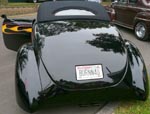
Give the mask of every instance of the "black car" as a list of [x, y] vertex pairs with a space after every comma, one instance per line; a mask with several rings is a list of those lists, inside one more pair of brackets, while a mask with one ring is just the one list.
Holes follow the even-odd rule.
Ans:
[[[2, 27], [4, 41], [7, 48], [13, 50], [18, 50], [16, 62], [15, 79], [17, 101], [20, 107], [27, 111], [32, 112], [36, 111], [39, 106], [39, 104], [42, 105], [43, 101], [49, 98], [54, 98], [57, 96], [65, 95], [73, 92], [78, 94], [81, 93], [86, 97], [87, 93], [98, 92], [98, 96], [103, 94], [102, 90], [109, 90], [113, 92], [109, 94], [104, 95], [108, 99], [115, 93], [122, 96], [126, 95], [119, 91], [129, 92], [136, 98], [140, 100], [146, 100], [148, 96], [148, 76], [144, 61], [139, 51], [135, 45], [129, 41], [123, 39], [119, 31], [115, 26], [111, 25], [109, 17], [104, 7], [95, 2], [85, 2], [79, 1], [63, 2], [57, 1], [59, 2], [46, 2], [41, 4], [38, 11], [37, 18], [34, 20], [9, 19], [3, 14], [4, 21]], [[117, 88], [117, 92], [113, 90]], [[96, 94], [94, 93], [93, 96], [94, 98]]]

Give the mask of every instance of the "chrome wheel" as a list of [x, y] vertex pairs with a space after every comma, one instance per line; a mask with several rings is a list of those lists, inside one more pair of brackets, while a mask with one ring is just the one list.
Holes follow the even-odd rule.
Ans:
[[140, 22], [141, 23], [137, 23], [137, 25], [135, 27], [135, 33], [138, 38], [142, 40], [143, 38], [143, 41], [146, 35], [146, 31], [147, 33], [146, 28], [146, 27], [144, 23]]

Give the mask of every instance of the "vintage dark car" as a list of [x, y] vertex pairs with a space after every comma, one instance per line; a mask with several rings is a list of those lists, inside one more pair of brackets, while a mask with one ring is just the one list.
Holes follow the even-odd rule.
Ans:
[[[146, 100], [148, 96], [148, 75], [144, 61], [139, 51], [135, 45], [129, 41], [123, 39], [117, 28], [111, 24], [110, 19], [104, 7], [95, 2], [85, 2], [81, 1], [61, 2], [46, 2], [41, 4], [38, 11], [36, 20], [9, 19], [3, 14], [4, 21], [2, 26], [3, 38], [7, 48], [13, 50], [18, 50], [16, 62], [15, 78], [16, 90], [16, 95], [17, 101], [20, 107], [29, 112], [35, 112], [43, 102], [43, 100], [52, 99], [57, 96], [73, 93], [80, 94], [87, 96], [89, 92], [95, 99], [97, 91], [99, 96], [104, 93], [100, 91], [105, 90], [106, 93], [109, 89], [111, 93], [105, 95], [106, 99], [113, 97], [117, 99], [113, 94], [124, 96], [123, 92], [128, 93], [129, 90], [134, 99]], [[114, 91], [115, 88], [118, 91]]]
[[149, 40], [150, 36], [150, 3], [146, 0], [121, 0], [117, 1], [117, 0], [116, 1], [112, 3], [111, 8], [106, 7], [107, 10], [111, 18], [115, 24], [128, 28], [134, 30], [135, 34], [137, 38], [137, 39], [145, 41], [145, 40]]

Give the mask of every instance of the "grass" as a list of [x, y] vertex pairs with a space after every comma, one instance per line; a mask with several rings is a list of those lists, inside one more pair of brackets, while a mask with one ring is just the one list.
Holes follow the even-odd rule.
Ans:
[[[4, 6], [0, 6], [3, 7], [8, 8], [6, 7], [10, 8], [23, 7], [36, 7], [41, 3], [28, 3], [19, 2], [15, 3], [8, 3], [8, 4]], [[105, 6], [106, 5], [110, 5], [112, 3], [110, 2], [102, 2], [101, 4]]]
[[147, 100], [145, 102], [143, 101], [133, 100], [125, 101], [121, 101], [120, 105], [118, 106], [114, 113], [115, 114], [150, 114], [150, 93], [149, 91], [149, 96]]
[[[27, 7], [37, 7], [41, 4], [39, 3], [28, 3], [22, 2], [19, 2], [15, 3], [8, 3], [7, 5], [3, 5], [1, 6], [0, 4], [0, 8], [14, 8]], [[112, 3], [110, 2], [102, 2], [101, 4], [105, 6], [109, 5]]]
[[108, 6], [111, 5], [111, 2], [102, 2], [101, 4], [104, 6]]
[[[17, 15], [24, 14], [33, 13], [37, 12], [38, 6], [41, 4], [39, 3], [27, 3], [23, 2], [25, 3], [21, 2], [20, 3], [18, 2], [16, 3], [9, 3], [6, 5], [0, 5], [0, 15], [5, 14], [9, 16], [12, 15]], [[102, 2], [102, 5], [107, 6], [105, 5], [109, 5], [112, 3], [110, 2]]]
[[18, 3], [8, 3], [8, 4], [4, 6], [0, 6], [3, 8], [12, 8], [25, 7], [36, 7], [40, 4], [38, 3], [20, 3], [16, 2]]
[[20, 3], [16, 2], [18, 3], [9, 3], [6, 5], [0, 6], [0, 15], [5, 14], [9, 16], [14, 15], [26, 14], [33, 13], [37, 12], [37, 11], [39, 4], [40, 3]]

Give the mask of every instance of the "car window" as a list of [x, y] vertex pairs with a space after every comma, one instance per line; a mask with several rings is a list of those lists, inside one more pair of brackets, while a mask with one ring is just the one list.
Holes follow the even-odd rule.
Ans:
[[138, 0], [129, 0], [129, 4], [136, 4]]
[[127, 0], [119, 0], [118, 3], [121, 4], [126, 4], [127, 2]]
[[86, 10], [74, 9], [68, 9], [66, 10], [62, 10], [55, 13], [55, 16], [94, 16], [96, 15], [92, 12]]

